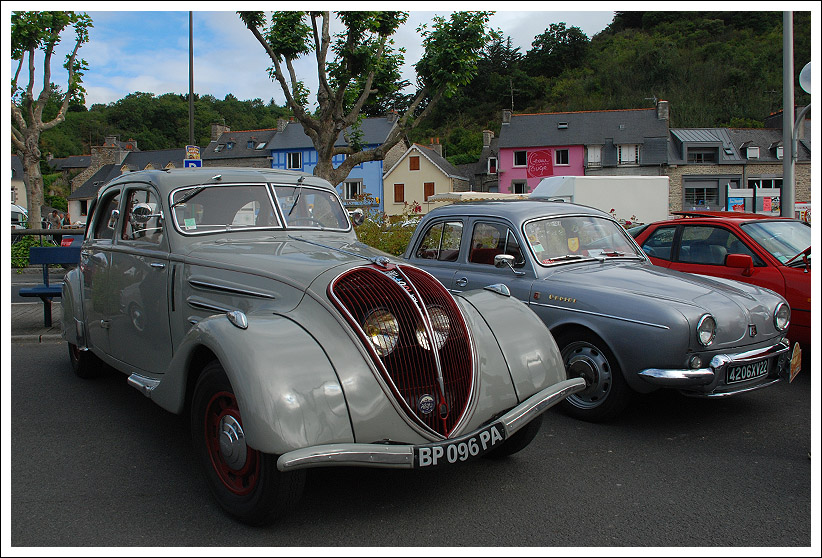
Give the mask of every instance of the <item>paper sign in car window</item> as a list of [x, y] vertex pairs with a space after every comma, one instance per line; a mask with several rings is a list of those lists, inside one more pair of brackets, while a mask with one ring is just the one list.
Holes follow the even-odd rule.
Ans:
[[184, 222], [186, 230], [193, 230], [197, 228], [196, 224], [196, 220], [193, 218], [186, 218]]

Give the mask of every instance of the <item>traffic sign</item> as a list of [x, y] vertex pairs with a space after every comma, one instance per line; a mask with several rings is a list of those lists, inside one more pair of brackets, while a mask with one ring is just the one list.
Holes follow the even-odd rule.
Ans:
[[186, 159], [182, 162], [184, 162], [184, 168], [187, 168], [202, 167], [202, 160], [200, 159]]

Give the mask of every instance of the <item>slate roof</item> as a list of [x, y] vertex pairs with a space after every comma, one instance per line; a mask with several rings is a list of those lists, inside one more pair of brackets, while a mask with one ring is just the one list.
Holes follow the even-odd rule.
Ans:
[[[301, 124], [296, 121], [288, 123], [284, 131], [276, 133], [269, 146], [271, 149], [280, 150], [313, 148], [313, 144], [310, 138], [305, 133]], [[363, 134], [362, 141], [363, 145], [380, 145], [384, 142], [395, 123], [384, 117], [364, 118], [361, 125]], [[341, 131], [334, 146], [344, 146], [349, 145]], [[345, 132], [350, 132], [352, 128], [348, 127]]]
[[56, 171], [63, 171], [61, 170], [88, 168], [91, 162], [91, 155], [83, 155], [79, 156], [71, 156], [63, 158], [54, 158], [48, 161], [48, 165]]
[[89, 199], [95, 197], [99, 189], [111, 180], [123, 174], [121, 169], [125, 166], [131, 171], [143, 170], [150, 165], [155, 169], [160, 170], [165, 168], [171, 163], [176, 168], [182, 168], [185, 155], [185, 148], [129, 152], [121, 164], [105, 164], [79, 187], [69, 195], [67, 199], [74, 200]]
[[[783, 145], [783, 135], [782, 130], [762, 128], [752, 129], [738, 129], [728, 129], [729, 134], [738, 149], [749, 145], [760, 147], [760, 151], [759, 162], [777, 162], [781, 163], [783, 159], [777, 159], [775, 147]], [[797, 161], [809, 161], [811, 157], [810, 150], [810, 142], [799, 141], [798, 146]], [[786, 154], [789, 150], [785, 149]]]
[[[687, 155], [684, 147], [719, 147], [719, 159], [718, 164], [742, 164], [754, 162], [769, 163], [781, 163], [783, 159], [778, 159], [776, 155], [776, 147], [782, 145], [783, 134], [781, 129], [768, 128], [671, 128], [668, 158], [669, 164], [687, 164]], [[799, 140], [798, 161], [810, 161], [810, 141]], [[748, 159], [747, 154], [747, 146], [755, 146], [759, 148], [759, 159]]]
[[[270, 141], [277, 133], [277, 129], [263, 129], [261, 130], [229, 131], [222, 133], [217, 141], [210, 142], [202, 151], [201, 156], [202, 160], [213, 160], [243, 158], [266, 158], [270, 156]], [[234, 142], [234, 147], [227, 148], [228, 142]], [[253, 142], [252, 149], [247, 146], [249, 141]], [[256, 147], [261, 144], [265, 144], [261, 149]], [[218, 146], [222, 146], [218, 152]]]
[[644, 144], [647, 138], [668, 138], [668, 121], [659, 119], [655, 108], [639, 109], [529, 114], [512, 114], [510, 123], [502, 123], [498, 144], [500, 148], [582, 145], [603, 145], [606, 139], [613, 139], [612, 144]]

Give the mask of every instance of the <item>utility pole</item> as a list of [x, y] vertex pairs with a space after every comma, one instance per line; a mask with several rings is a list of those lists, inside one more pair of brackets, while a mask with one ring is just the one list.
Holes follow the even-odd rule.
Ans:
[[795, 179], [794, 175], [795, 165], [793, 136], [794, 138], [794, 73], [793, 50], [793, 12], [783, 12], [783, 178], [780, 205], [780, 216], [794, 218], [795, 206]]
[[193, 87], [193, 16], [191, 10], [189, 13], [189, 144], [194, 146], [194, 110]]

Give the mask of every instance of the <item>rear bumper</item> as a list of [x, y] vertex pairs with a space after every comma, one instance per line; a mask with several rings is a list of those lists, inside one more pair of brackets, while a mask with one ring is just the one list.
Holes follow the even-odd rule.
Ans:
[[[657, 369], [653, 368], [640, 371], [638, 375], [644, 380], [658, 387], [682, 389], [686, 394], [704, 397], [723, 397], [750, 391], [771, 385], [789, 376], [790, 344], [784, 339], [774, 345], [765, 348], [739, 353], [714, 355], [708, 367], [697, 369]], [[765, 359], [769, 361], [769, 374], [751, 380], [730, 384], [726, 383], [726, 373], [730, 367], [754, 363]]]
[[[288, 471], [306, 468], [336, 466], [353, 466], [412, 469], [418, 466], [415, 462], [415, 451], [422, 447], [428, 447], [432, 444], [386, 444], [347, 443], [343, 444], [329, 444], [298, 449], [281, 455], [276, 465], [280, 471]], [[586, 383], [580, 377], [560, 382], [535, 394], [510, 410], [494, 422], [499, 423], [504, 430], [507, 439], [538, 416], [570, 395], [584, 389]], [[443, 440], [443, 443], [457, 443], [461, 440], [475, 437], [485, 427], [451, 440]]]

